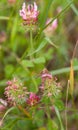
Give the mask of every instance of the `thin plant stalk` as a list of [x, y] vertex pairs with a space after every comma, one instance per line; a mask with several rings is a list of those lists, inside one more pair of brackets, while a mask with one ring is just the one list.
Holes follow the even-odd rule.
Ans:
[[[30, 28], [30, 41], [31, 49], [31, 53], [32, 53], [34, 49], [33, 44], [33, 39], [32, 32], [32, 28]], [[32, 56], [31, 54], [30, 59], [33, 59], [33, 55]]]
[[67, 107], [68, 95], [69, 85], [69, 81], [68, 81], [66, 94], [66, 103], [65, 107], [66, 105], [65, 114], [65, 120], [66, 130], [68, 129], [67, 125], [68, 127], [67, 116]]

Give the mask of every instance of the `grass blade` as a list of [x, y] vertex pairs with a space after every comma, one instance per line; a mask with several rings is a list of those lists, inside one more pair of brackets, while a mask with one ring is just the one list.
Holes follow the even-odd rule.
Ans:
[[[53, 0], [47, 0], [49, 1], [45, 1], [46, 5], [44, 9], [44, 11], [40, 19], [41, 23], [40, 21], [40, 26], [43, 27], [44, 26], [47, 19], [48, 14], [51, 4], [52, 4]], [[45, 12], [46, 9], [46, 14]]]
[[60, 114], [57, 107], [55, 105], [55, 111], [58, 118], [60, 124], [60, 128], [62, 129], [59, 130], [64, 130], [64, 128], [62, 122], [60, 115]]

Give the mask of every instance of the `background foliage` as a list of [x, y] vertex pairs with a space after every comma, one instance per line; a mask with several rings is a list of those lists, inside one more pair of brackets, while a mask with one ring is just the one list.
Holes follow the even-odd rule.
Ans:
[[[6, 82], [7, 80], [17, 76], [18, 77], [23, 81], [26, 86], [33, 86], [29, 88], [28, 89], [34, 92], [37, 92], [38, 87], [40, 80], [38, 77], [41, 71], [45, 68], [46, 68], [53, 74], [51, 75], [56, 75], [60, 81], [63, 87], [63, 97], [62, 99], [65, 105], [66, 97], [67, 83], [69, 78], [70, 68], [70, 62], [72, 58], [74, 48], [78, 38], [78, 1], [76, 0], [73, 1], [69, 0], [34, 0], [37, 2], [39, 11], [40, 12], [38, 21], [37, 26], [34, 32], [33, 33], [33, 42], [34, 48], [33, 52], [31, 52], [30, 43], [30, 37], [29, 33], [26, 27], [25, 29], [22, 25], [22, 21], [19, 15], [19, 11], [23, 2], [23, 0], [19, 1], [20, 0], [16, 0], [14, 3], [10, 3], [9, 0], [1, 0], [0, 3], [0, 97], [4, 99], [4, 89], [6, 86]], [[65, 119], [64, 112], [65, 108], [64, 107], [62, 113], [60, 110], [61, 116], [61, 118], [59, 114], [57, 109], [56, 108], [57, 116], [54, 114], [51, 115], [53, 120], [49, 119], [48, 120], [46, 124], [46, 117], [43, 112], [42, 110], [35, 114], [35, 116], [36, 124], [30, 120], [21, 118], [12, 117], [13, 114], [19, 113], [19, 112], [15, 107], [12, 112], [14, 112], [9, 114], [8, 118], [6, 117], [5, 125], [3, 129], [4, 130], [34, 130], [38, 127], [39, 130], [58, 130], [59, 122], [62, 122], [59, 120], [62, 118], [64, 126], [64, 128], [66, 127], [64, 121], [65, 123]], [[68, 97], [68, 106], [67, 110], [68, 128], [70, 130], [77, 130], [78, 128], [77, 124], [78, 120], [78, 109], [77, 111], [78, 105], [78, 86], [78, 72], [77, 74], [78, 66], [78, 53], [77, 51], [78, 45], [75, 50], [73, 65], [75, 72], [75, 77], [74, 94], [74, 102], [75, 106], [73, 108], [72, 103], [72, 99], [70, 95], [70, 93]], [[47, 18], [51, 18], [50, 17], [54, 19], [57, 18], [58, 20], [58, 26], [54, 33], [49, 37], [50, 36], [45, 36], [44, 30]], [[62, 10], [62, 13], [57, 14], [57, 10], [59, 6]], [[25, 2], [29, 3], [34, 2], [33, 0], [28, 0]], [[30, 59], [33, 55], [35, 57], [34, 58], [30, 60]], [[57, 102], [57, 106], [59, 106], [60, 102]]]

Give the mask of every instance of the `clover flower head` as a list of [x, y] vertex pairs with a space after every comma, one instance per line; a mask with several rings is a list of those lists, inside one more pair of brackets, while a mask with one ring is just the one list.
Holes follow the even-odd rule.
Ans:
[[41, 73], [41, 78], [44, 79], [48, 78], [52, 79], [52, 75], [49, 73], [47, 69], [44, 69]]
[[55, 19], [52, 24], [53, 25], [51, 25], [53, 30], [55, 30], [56, 29], [58, 24], [57, 19]]
[[26, 4], [24, 2], [22, 6], [22, 10], [19, 11], [19, 14], [25, 22], [26, 25], [35, 24], [36, 23], [38, 19], [39, 11], [37, 10], [37, 6], [35, 2], [34, 2], [33, 6], [32, 4], [29, 4], [26, 8]]
[[[52, 30], [56, 31], [54, 30], [56, 29], [58, 24], [57, 19], [56, 18], [47, 28], [50, 27], [49, 29]], [[50, 23], [52, 19], [48, 19], [46, 23], [46, 25], [49, 24], [49, 21]]]
[[39, 89], [43, 91], [44, 90], [44, 86], [46, 79], [52, 79], [53, 78], [51, 74], [49, 73], [47, 69], [43, 69], [43, 71], [41, 73], [41, 77], [42, 83], [39, 88], [41, 88]]
[[20, 104], [21, 104], [25, 102], [26, 100], [27, 95], [28, 93], [26, 87], [25, 88], [22, 82], [21, 84], [21, 81], [19, 79], [15, 78], [14, 79], [7, 82], [7, 86], [8, 85], [5, 89], [5, 93], [4, 93], [6, 96], [9, 103], [13, 102], [12, 103], [12, 105], [17, 104], [15, 103]]
[[34, 93], [31, 92], [28, 99], [27, 100], [27, 104], [30, 106], [32, 106], [36, 105], [39, 101], [40, 100], [39, 96], [38, 96]]
[[60, 93], [61, 86], [59, 82], [58, 84], [56, 81], [56, 78], [55, 78], [49, 73], [47, 69], [44, 69], [41, 73], [41, 78], [42, 82], [39, 88], [40, 88], [41, 91], [43, 96], [52, 97], [57, 97]]
[[62, 7], [60, 6], [58, 6], [57, 11], [57, 13], [60, 13], [62, 11]]
[[[52, 35], [55, 31], [57, 29], [58, 23], [57, 19], [56, 19], [49, 25], [48, 26], [44, 31], [45, 35], [49, 36], [53, 36]], [[46, 25], [50, 23], [52, 19], [50, 18], [46, 21]]]

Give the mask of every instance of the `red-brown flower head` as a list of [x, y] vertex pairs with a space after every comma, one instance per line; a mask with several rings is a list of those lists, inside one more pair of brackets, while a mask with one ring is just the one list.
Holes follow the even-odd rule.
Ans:
[[31, 92], [28, 99], [27, 100], [27, 104], [30, 106], [32, 106], [36, 105], [39, 101], [40, 100], [39, 96], [38, 96], [34, 93]]

